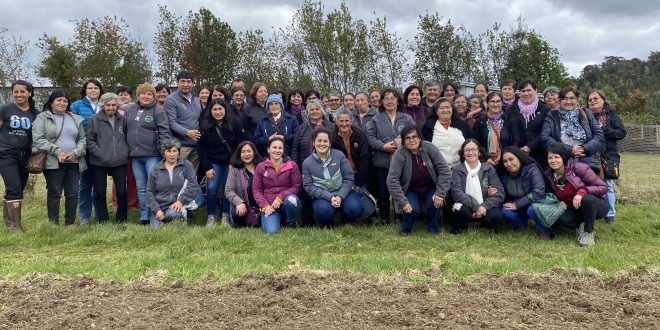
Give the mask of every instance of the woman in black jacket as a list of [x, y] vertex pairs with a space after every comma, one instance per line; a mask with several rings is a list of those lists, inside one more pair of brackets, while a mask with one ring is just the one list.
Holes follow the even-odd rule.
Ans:
[[541, 140], [541, 133], [545, 118], [551, 108], [537, 97], [537, 83], [529, 79], [521, 81], [518, 87], [520, 92], [520, 96], [517, 102], [514, 102], [507, 110], [507, 114], [511, 119], [515, 130], [519, 132], [519, 139], [517, 145], [521, 150], [529, 155], [539, 164], [544, 168], [547, 166], [547, 162], [545, 152]]
[[503, 107], [503, 98], [500, 92], [495, 91], [489, 93], [486, 98], [488, 104], [486, 113], [486, 117], [484, 121], [477, 121], [473, 129], [476, 138], [482, 146], [485, 146], [486, 150], [487, 162], [497, 169], [500, 174], [502, 169], [501, 164], [502, 149], [508, 146], [516, 146], [519, 140], [517, 132], [509, 117], [504, 114]]
[[[202, 133], [197, 145], [200, 158], [200, 164], [205, 173], [207, 181], [207, 227], [211, 227], [215, 224], [218, 192], [224, 192], [230, 163], [230, 157], [240, 142], [246, 140], [240, 120], [223, 99], [210, 100], [208, 106], [209, 110], [202, 124]], [[229, 202], [223, 196], [222, 205], [222, 225], [229, 225]]]

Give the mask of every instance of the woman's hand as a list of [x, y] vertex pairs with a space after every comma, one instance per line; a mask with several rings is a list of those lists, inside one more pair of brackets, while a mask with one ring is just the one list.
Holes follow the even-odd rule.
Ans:
[[269, 216], [275, 212], [275, 209], [271, 208], [273, 207], [269, 205], [270, 206], [266, 206], [264, 210], [264, 214], [267, 216]]
[[486, 212], [486, 210], [484, 206], [480, 206], [478, 210], [473, 214], [473, 218], [481, 218], [485, 216]]
[[407, 214], [408, 214], [412, 213], [413, 209], [410, 203], [406, 203], [403, 208], [402, 211]]
[[271, 205], [271, 206], [274, 210], [279, 209], [279, 208], [281, 205], [280, 199], [278, 198], [276, 198], [272, 204]]
[[162, 222], [165, 218], [165, 215], [163, 211], [161, 210], [159, 210], [155, 215], [155, 216], [157, 220]]
[[393, 153], [397, 150], [397, 146], [395, 142], [393, 141], [389, 141], [383, 147], [384, 152]]
[[573, 199], [573, 205], [575, 209], [579, 209], [581, 205], [581, 203], [583, 196], [578, 194], [576, 194]]
[[237, 215], [241, 217], [245, 216], [247, 212], [247, 208], [245, 204], [246, 203], [240, 203], [236, 208]]
[[504, 203], [503, 206], [505, 209], [514, 211], [517, 210], [515, 203], [511, 202], [507, 203]]
[[582, 157], [586, 156], [585, 150], [582, 146], [578, 145], [577, 145], [573, 147], [571, 151], [571, 155], [574, 157]]
[[493, 186], [489, 186], [487, 192], [487, 196], [490, 197], [494, 196], [497, 192], [499, 190]]
[[65, 162], [74, 162], [76, 158], [75, 152], [73, 151], [69, 151], [65, 156]]
[[57, 156], [58, 158], [58, 162], [61, 163], [65, 163], [66, 161], [66, 154], [63, 152], [62, 152]]
[[434, 205], [435, 208], [440, 208], [443, 206], [444, 202], [444, 198], [436, 195], [433, 195], [432, 198]]
[[212, 168], [206, 171], [206, 177], [207, 181], [208, 181], [212, 180], [215, 174], [213, 168]]
[[529, 154], [531, 151], [529, 147], [528, 146], [524, 146], [519, 149], [527, 154]]
[[183, 207], [183, 205], [178, 199], [175, 203], [171, 204], [169, 208], [174, 210], [178, 212], [182, 212], [181, 211]]
[[340, 196], [333, 196], [331, 199], [331, 206], [335, 207], [333, 208], [337, 208], [341, 207], [341, 204], [342, 200]]

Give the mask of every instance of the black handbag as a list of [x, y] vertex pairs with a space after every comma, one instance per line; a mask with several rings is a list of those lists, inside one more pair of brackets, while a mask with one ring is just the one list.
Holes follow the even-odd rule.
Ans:
[[607, 179], [618, 179], [619, 177], [619, 168], [620, 162], [608, 159], [607, 159], [601, 156], [600, 159], [601, 166], [604, 178]]

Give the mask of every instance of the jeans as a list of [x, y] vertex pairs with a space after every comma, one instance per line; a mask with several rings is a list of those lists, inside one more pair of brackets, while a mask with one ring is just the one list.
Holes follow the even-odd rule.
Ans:
[[352, 190], [351, 191], [344, 200], [342, 200], [340, 208], [334, 208], [329, 201], [322, 199], [313, 199], [313, 209], [315, 218], [318, 219], [321, 228], [331, 228], [333, 224], [333, 219], [336, 211], [341, 210], [343, 216], [347, 223], [353, 223], [359, 219], [363, 212], [363, 207], [361, 203], [360, 198], [356, 191]]
[[[80, 178], [78, 200], [78, 207], [80, 211], [80, 219], [86, 219], [88, 220], [92, 218], [92, 213], [94, 210], [94, 219], [98, 219], [98, 204], [96, 204], [96, 192], [94, 189], [94, 172], [90, 166], [80, 174]], [[89, 162], [87, 159], [87, 165]]]
[[615, 217], [616, 213], [615, 206], [616, 197], [615, 199], [615, 183], [613, 179], [606, 179], [605, 182], [607, 183], [608, 187], [608, 191], [606, 197], [610, 208], [607, 214], [606, 213], [606, 217]]
[[229, 213], [229, 204], [228, 200], [224, 196], [224, 190], [228, 174], [229, 166], [228, 164], [217, 164], [213, 163], [212, 166], [215, 173], [213, 179], [207, 182], [207, 192], [206, 196], [207, 210], [207, 215], [211, 215], [215, 216], [217, 208], [217, 197], [220, 192], [223, 195], [222, 202], [222, 213]]
[[152, 169], [162, 158], [159, 156], [143, 156], [141, 157], [136, 157], [132, 158], [132, 168], [136, 183], [138, 200], [140, 207], [140, 220], [146, 220], [150, 219], [149, 212], [146, 200], [146, 187], [149, 174]]
[[531, 209], [531, 205], [525, 209], [509, 210], [502, 206], [500, 209], [504, 219], [510, 223], [514, 229], [526, 228], [528, 223], [528, 209]]
[[426, 206], [428, 219], [427, 226], [428, 231], [433, 234], [437, 234], [440, 232], [440, 228], [439, 224], [441, 216], [441, 208], [434, 208], [433, 197], [436, 191], [435, 187], [430, 187], [423, 196], [410, 190], [405, 193], [405, 195], [412, 208], [412, 213], [403, 213], [400, 231], [402, 233], [410, 233], [414, 222], [418, 219], [421, 213], [420, 197], [423, 197]]
[[2, 177], [5, 187], [4, 200], [19, 200], [23, 199], [23, 191], [27, 183], [28, 175], [26, 168], [27, 159], [30, 157], [30, 151], [9, 150], [0, 154], [0, 174]]
[[100, 222], [107, 222], [109, 218], [106, 198], [106, 194], [101, 192], [107, 192], [107, 177], [108, 175], [112, 176], [115, 187], [115, 192], [117, 199], [117, 206], [116, 217], [117, 223], [122, 223], [126, 221], [127, 215], [127, 190], [126, 186], [127, 172], [127, 166], [125, 165], [114, 167], [103, 167], [91, 166], [95, 179], [95, 183], [94, 188], [97, 193], [96, 194], [95, 199], [97, 207], [96, 211]]
[[[571, 203], [561, 216], [556, 221], [551, 228], [562, 227], [566, 227], [571, 229], [575, 229], [582, 223], [584, 223], [584, 231], [588, 233], [593, 232], [593, 229], [595, 220], [605, 217], [609, 209], [609, 206], [606, 200], [589, 194], [583, 196], [580, 207], [579, 209], [575, 209]], [[530, 207], [528, 210], [528, 214], [536, 223], [536, 229], [539, 231], [547, 228], [542, 225], [538, 217]]]
[[73, 225], [75, 222], [78, 200], [80, 172], [78, 163], [67, 163], [65, 164], [59, 164], [59, 169], [45, 169], [43, 172], [46, 180], [47, 196], [47, 207], [48, 219], [55, 224], [59, 224], [59, 210], [62, 191], [64, 189], [65, 203], [65, 225]]
[[173, 219], [178, 218], [183, 218], [183, 213], [181, 212], [176, 211], [172, 209], [169, 208], [164, 211], [165, 215], [165, 220], [164, 218], [161, 222], [156, 218], [155, 214], [152, 214], [150, 218], [150, 226], [153, 228], [158, 228], [164, 223], [168, 223], [172, 221]]
[[267, 233], [274, 233], [280, 231], [281, 219], [286, 219], [286, 226], [292, 228], [296, 227], [296, 219], [300, 212], [300, 199], [295, 195], [289, 195], [285, 197], [282, 205], [269, 216], [262, 212], [261, 216], [262, 230]]

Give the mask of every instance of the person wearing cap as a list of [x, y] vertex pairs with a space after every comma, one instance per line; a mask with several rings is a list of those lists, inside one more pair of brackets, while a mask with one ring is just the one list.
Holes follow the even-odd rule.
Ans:
[[556, 110], [560, 108], [559, 96], [559, 92], [560, 92], [559, 88], [555, 86], [548, 86], [543, 92], [543, 101], [549, 106], [551, 110]]
[[269, 113], [267, 117], [258, 122], [254, 134], [253, 141], [257, 147], [260, 154], [264, 157], [268, 157], [267, 148], [268, 142], [275, 137], [281, 137], [285, 142], [285, 156], [289, 156], [293, 146], [294, 139], [298, 126], [298, 120], [290, 114], [284, 111], [284, 105], [282, 99], [275, 94], [271, 94], [266, 101], [266, 107]]

